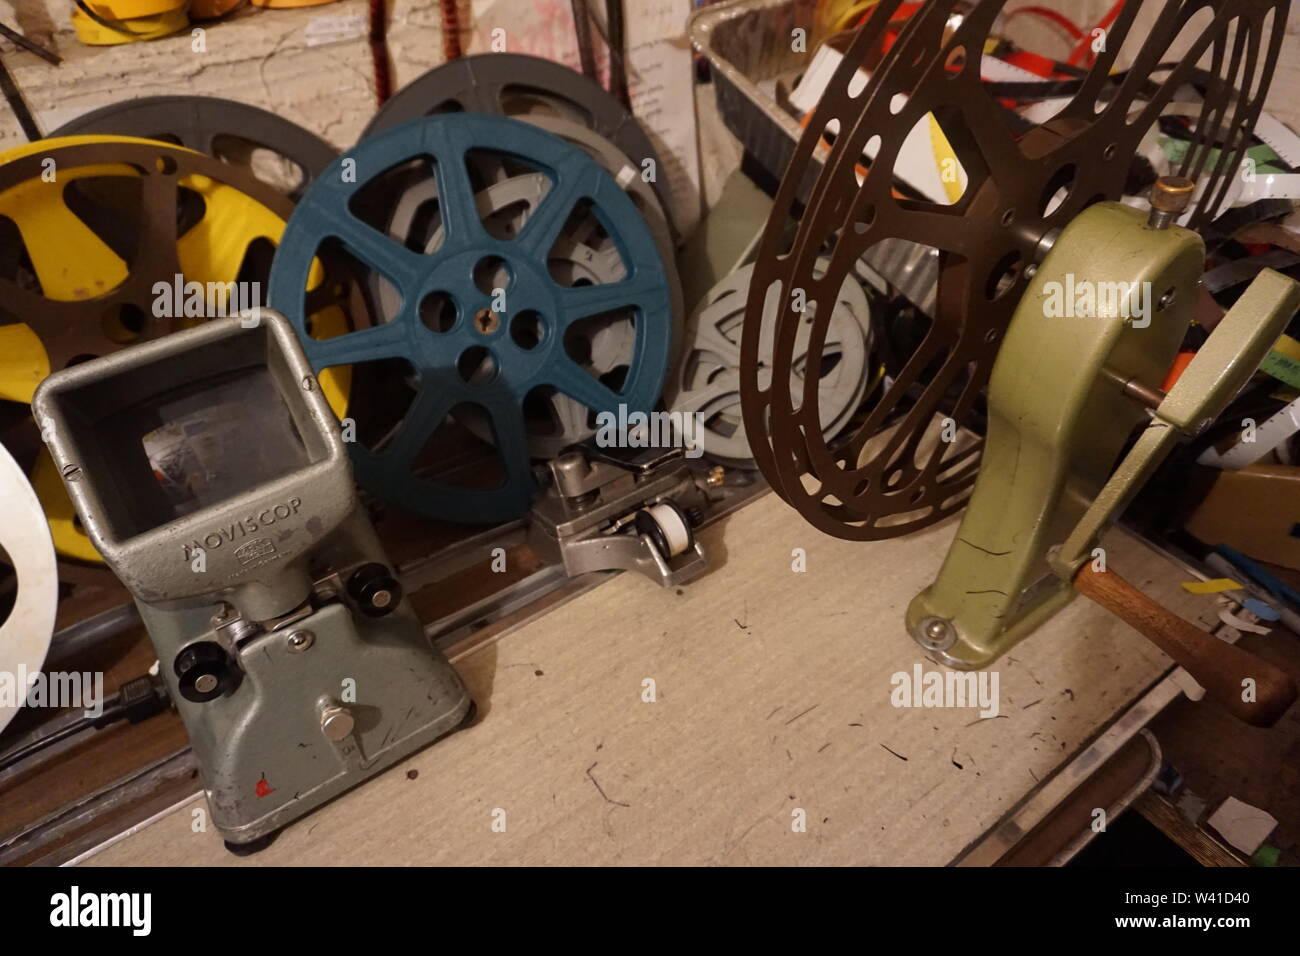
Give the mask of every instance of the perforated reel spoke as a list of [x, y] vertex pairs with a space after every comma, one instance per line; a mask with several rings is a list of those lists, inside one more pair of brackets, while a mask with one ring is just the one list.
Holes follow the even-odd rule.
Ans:
[[296, 200], [314, 178], [337, 157], [337, 151], [318, 136], [279, 115], [236, 101], [206, 96], [154, 96], [133, 99], [95, 109], [68, 122], [51, 133], [51, 137], [92, 134], [132, 136], [172, 143], [219, 158], [249, 173]]
[[[535, 491], [524, 406], [538, 389], [557, 391], [595, 413], [651, 409], [660, 392], [668, 360], [672, 318], [665, 275], [653, 237], [630, 200], [592, 159], [560, 139], [526, 124], [494, 116], [433, 116], [364, 140], [308, 190], [288, 226], [272, 274], [271, 303], [294, 322], [315, 369], [353, 364], [377, 414], [351, 448], [358, 480], [373, 494], [424, 515], [458, 521], [500, 521], [523, 514]], [[302, 321], [306, 298], [303, 288], [311, 261], [323, 249], [348, 258], [374, 290], [372, 326], [324, 342], [313, 338]], [[614, 313], [629, 316], [631, 353], [617, 378], [598, 378], [588, 356], [574, 351], [575, 332]], [[614, 280], [568, 284], [587, 248], [598, 258], [605, 246], [618, 256], [618, 271], [606, 264], [591, 275]], [[490, 428], [491, 450], [468, 440], [459, 421]], [[572, 226], [592, 218], [600, 239], [573, 240]], [[349, 160], [360, 173], [352, 183], [340, 174]]]
[[[881, 0], [861, 27], [807, 126], [785, 175], [760, 248], [742, 342], [741, 390], [745, 424], [757, 462], [777, 491], [819, 528], [845, 538], [887, 538], [924, 527], [961, 508], [973, 485], [980, 452], [978, 440], [955, 429], [974, 409], [1025, 283], [1060, 229], [1091, 203], [1119, 198], [1138, 143], [1202, 56], [1223, 82], [1208, 85], [1206, 103], [1180, 172], [1208, 180], [1191, 225], [1203, 225], [1238, 166], [1264, 99], [1284, 28], [1286, 0], [1168, 0], [1147, 39], [1129, 35], [1141, 0], [1128, 1], [1107, 33], [1105, 47], [1062, 110], [1024, 133], [980, 83], [980, 57], [1003, 0], [928, 3], [910, 17], [863, 87], [858, 68], [876, 59], [901, 0]], [[788, 384], [807, 303], [826, 301], [869, 247], [894, 236], [938, 249], [940, 264], [935, 316], [910, 358], [844, 448], [827, 447], [814, 404], [793, 395]], [[919, 137], [936, 159], [932, 181], [916, 174], [920, 164], [896, 165], [909, 137]], [[817, 362], [830, 313], [820, 309], [814, 318], [808, 361]], [[773, 340], [772, 388], [764, 382], [759, 349]], [[803, 205], [792, 244], [783, 240], [795, 203]], [[1110, 74], [1122, 50], [1133, 66], [1116, 81]], [[1211, 166], [1211, 151], [1220, 136], [1224, 147]]]

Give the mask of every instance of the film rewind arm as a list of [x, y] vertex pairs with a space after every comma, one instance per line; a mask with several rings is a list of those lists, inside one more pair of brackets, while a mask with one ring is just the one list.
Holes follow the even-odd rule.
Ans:
[[[934, 583], [913, 600], [906, 618], [913, 637], [939, 661], [957, 668], [986, 667], [1080, 592], [1109, 609], [1170, 655], [1233, 714], [1252, 724], [1273, 724], [1296, 696], [1291, 680], [1277, 668], [1186, 623], [1122, 580], [1097, 549], [1101, 536], [1181, 437], [1194, 436], [1214, 420], [1250, 377], [1300, 304], [1300, 286], [1280, 273], [1264, 270], [1228, 313], [1166, 396], [1157, 389], [1186, 332], [1204, 259], [1204, 246], [1196, 234], [1120, 204], [1098, 203], [1069, 223], [1035, 274], [1008, 329], [990, 377], [988, 437], [981, 472], [957, 536]], [[1148, 291], [1146, 307], [1068, 308], [1077, 290], [1103, 288]], [[1124, 453], [1129, 437], [1141, 425], [1136, 442]]]
[[[1121, 511], [1181, 435], [1193, 435], [1219, 415], [1259, 365], [1300, 304], [1300, 286], [1281, 274], [1267, 269], [1259, 275], [1200, 350], [1174, 386], [1154, 410], [1153, 419], [1079, 522], [1074, 532], [1049, 560], [1057, 574], [1072, 582], [1076, 590], [1125, 621], [1188, 671], [1212, 698], [1239, 719], [1258, 726], [1272, 726], [1297, 698], [1296, 686], [1283, 670], [1244, 650], [1218, 639], [1163, 607], [1112, 570], [1095, 571], [1088, 559], [1102, 529]], [[1255, 682], [1255, 701], [1243, 700], [1243, 688], [1248, 679]]]

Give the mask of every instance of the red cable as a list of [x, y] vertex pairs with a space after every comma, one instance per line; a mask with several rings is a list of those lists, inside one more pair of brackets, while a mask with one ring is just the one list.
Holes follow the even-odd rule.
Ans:
[[1050, 21], [1063, 28], [1076, 40], [1081, 40], [1085, 35], [1081, 29], [1070, 19], [1057, 11], [1048, 8], [1036, 6], [1026, 6], [1007, 13], [1004, 22], [1009, 20], [1021, 14], [1031, 14]]
[[1092, 66], [1096, 59], [1091, 50], [1092, 36], [1093, 32], [1099, 29], [1104, 31], [1109, 28], [1126, 4], [1127, 0], [1117, 0], [1109, 12], [1082, 38], [1066, 62], [1072, 65], [1078, 65], [1077, 61], [1082, 56], [1086, 57], [1088, 67]]
[[460, 39], [460, 22], [458, 6], [458, 0], [440, 0], [441, 23], [444, 58], [449, 61], [462, 56], [462, 49]]
[[386, 15], [385, 0], [369, 0], [369, 44], [371, 49], [377, 105], [382, 107], [391, 94], [391, 80], [388, 49], [386, 43]]

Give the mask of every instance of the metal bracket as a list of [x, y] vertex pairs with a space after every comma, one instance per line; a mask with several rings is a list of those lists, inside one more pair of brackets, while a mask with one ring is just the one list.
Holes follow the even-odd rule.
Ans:
[[1104, 528], [1121, 512], [1180, 437], [1193, 437], [1212, 424], [1251, 377], [1300, 307], [1300, 283], [1268, 268], [1259, 273], [1216, 328], [1154, 411], [1153, 419], [1099, 493], [1065, 542], [1051, 553], [1049, 562], [1055, 572], [1067, 582], [1084, 563]]
[[[549, 463], [551, 483], [535, 499], [529, 521], [529, 542], [546, 560], [561, 563], [569, 577], [601, 570], [635, 570], [664, 587], [677, 585], [701, 574], [708, 567], [705, 552], [689, 529], [699, 523], [708, 499], [679, 449], [624, 460], [606, 454], [590, 446], [580, 444]], [[685, 547], [677, 551], [662, 536], [645, 532], [647, 509], [666, 503], [683, 519], [687, 530]]]

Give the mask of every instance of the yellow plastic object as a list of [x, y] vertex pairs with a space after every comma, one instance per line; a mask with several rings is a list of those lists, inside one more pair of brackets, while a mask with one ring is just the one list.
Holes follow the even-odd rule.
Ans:
[[1217, 594], [1232, 590], [1244, 590], [1240, 584], [1232, 579], [1220, 578], [1201, 581], [1182, 582], [1181, 586], [1190, 593], [1197, 594]]
[[88, 17], [79, 8], [74, 8], [72, 14], [72, 25], [79, 41], [86, 45], [99, 46], [116, 45], [160, 38], [173, 34], [184, 29], [189, 23], [189, 18], [183, 3], [180, 7], [155, 15], [126, 19], [112, 18], [115, 29], [105, 26]]
[[57, 554], [62, 556], [89, 562], [102, 562], [101, 557], [81, 527], [65, 487], [47, 449], [41, 449], [31, 475], [31, 481], [45, 513]]
[[32, 330], [24, 324], [0, 325], [0, 398], [29, 403], [36, 387], [50, 372], [48, 357], [40, 341]]
[[224, 15], [232, 11], [241, 4], [244, 0], [190, 0], [189, 13], [191, 20], [200, 20], [213, 19]]
[[154, 16], [185, 8], [187, 0], [83, 0], [84, 5], [93, 13], [102, 18], [111, 21], [134, 19]]
[[[9, 218], [18, 229], [44, 295], [58, 301], [90, 299], [110, 292], [128, 276], [128, 265], [70, 210], [62, 196], [69, 182], [96, 177], [138, 177], [136, 170], [128, 164], [99, 164], [59, 169], [57, 150], [85, 144], [109, 142], [170, 146], [132, 137], [71, 136], [25, 144], [0, 154], [0, 166], [34, 153], [49, 154], [55, 161], [56, 183], [34, 178], [0, 193], [0, 215]], [[226, 283], [236, 280], [249, 244], [261, 237], [277, 245], [286, 224], [277, 214], [234, 187], [194, 173], [181, 179], [179, 184], [201, 196], [205, 205], [204, 217], [176, 241], [180, 268], [186, 281]], [[35, 333], [24, 324], [0, 325], [0, 398], [29, 403], [36, 386], [51, 372], [47, 355]], [[60, 508], [38, 482], [38, 493], [46, 506], [58, 552], [69, 557], [98, 560], [92, 545], [71, 522], [70, 504], [61, 525], [55, 520]], [[337, 416], [345, 417], [351, 368], [329, 368], [321, 374], [322, 392]], [[335, 306], [312, 315], [312, 326], [319, 337], [330, 337], [349, 330], [345, 313]], [[309, 282], [312, 289], [323, 280], [323, 269], [314, 262]], [[63, 489], [56, 474], [53, 483]]]
[[[933, 113], [927, 113], [932, 150], [935, 160], [935, 165], [939, 173], [949, 204], [955, 204], [960, 200], [963, 190], [958, 177], [955, 173], [959, 165], [955, 152]], [[952, 176], [944, 174], [949, 170], [953, 170]]]

